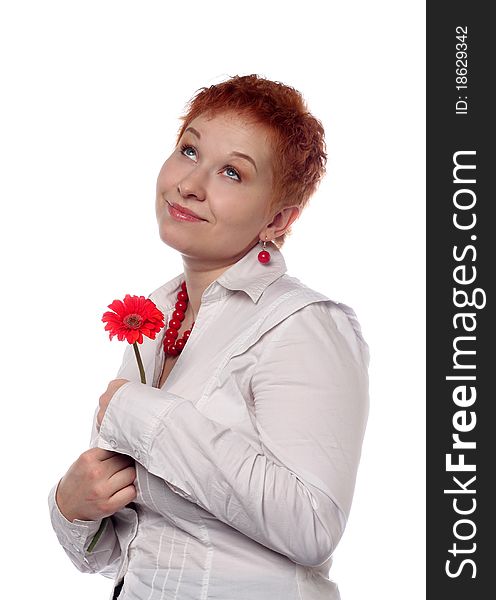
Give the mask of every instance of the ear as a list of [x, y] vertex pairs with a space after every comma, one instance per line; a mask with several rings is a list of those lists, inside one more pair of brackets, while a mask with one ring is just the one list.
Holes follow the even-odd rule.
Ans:
[[300, 208], [297, 206], [292, 206], [290, 207], [285, 207], [275, 215], [270, 223], [266, 227], [264, 237], [266, 234], [268, 239], [274, 239], [280, 236], [282, 236], [291, 225], [300, 215]]

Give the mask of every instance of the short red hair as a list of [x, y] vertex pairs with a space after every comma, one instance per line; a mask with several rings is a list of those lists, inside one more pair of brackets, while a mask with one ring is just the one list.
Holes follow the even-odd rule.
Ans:
[[[231, 111], [244, 116], [265, 127], [269, 134], [274, 150], [273, 168], [274, 178], [271, 194], [270, 211], [272, 217], [285, 207], [298, 205], [301, 213], [316, 190], [324, 174], [327, 159], [323, 125], [308, 110], [301, 93], [289, 86], [279, 82], [275, 82], [255, 74], [241, 76], [234, 76], [223, 82], [207, 87], [200, 88], [187, 105], [187, 113], [180, 117], [183, 122], [178, 134], [178, 142], [185, 130], [194, 119], [203, 114], [210, 116]], [[286, 233], [274, 240], [279, 248], [283, 246], [286, 236], [292, 232], [290, 227]]]

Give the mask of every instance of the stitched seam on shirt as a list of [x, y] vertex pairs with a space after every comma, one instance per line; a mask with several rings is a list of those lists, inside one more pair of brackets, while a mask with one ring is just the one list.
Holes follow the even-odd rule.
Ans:
[[218, 376], [232, 358], [236, 351], [243, 346], [266, 319], [278, 308], [281, 303], [290, 298], [299, 294], [303, 297], [307, 294], [302, 292], [300, 288], [295, 290], [291, 290], [273, 302], [266, 313], [256, 321], [241, 340], [235, 340], [228, 349], [225, 356], [218, 366], [206, 387], [196, 406], [198, 410], [209, 397], [214, 387], [217, 383]]
[[[315, 292], [308, 288], [304, 287], [302, 288], [294, 289], [287, 292], [272, 303], [265, 314], [255, 323], [252, 326], [241, 340], [235, 340], [227, 350], [224, 358], [206, 384], [203, 393], [194, 406], [201, 412], [202, 408], [208, 401], [213, 391], [218, 384], [219, 375], [229, 362], [250, 338], [253, 334], [260, 326], [278, 307], [283, 302], [289, 298], [298, 295], [303, 299], [307, 300], [306, 304], [302, 305], [273, 325], [271, 328], [276, 326], [282, 321], [290, 316], [295, 312], [313, 303], [320, 302], [334, 302], [325, 297], [320, 298], [315, 298]], [[262, 335], [271, 329], [269, 327]]]
[[204, 520], [199, 513], [199, 508], [196, 504], [192, 504], [197, 514], [197, 517], [199, 521], [199, 526], [200, 530], [204, 532], [205, 540], [207, 547], [207, 557], [205, 563], [206, 564], [202, 582], [202, 587], [200, 600], [208, 600], [208, 595], [207, 597], [208, 592], [211, 570], [212, 561], [213, 555], [213, 549], [208, 530], [208, 526], [206, 525]]
[[298, 600], [303, 600], [300, 587], [299, 573], [300, 567], [297, 563], [295, 563], [295, 567], [296, 574], [295, 572], [296, 578], [297, 588], [298, 596]]
[[173, 397], [174, 401], [164, 410], [157, 415], [156, 418], [157, 419], [156, 426], [151, 430], [155, 438], [156, 429], [170, 417], [170, 416], [178, 407], [186, 402], [191, 402], [186, 398], [176, 395], [170, 392], [165, 392]]

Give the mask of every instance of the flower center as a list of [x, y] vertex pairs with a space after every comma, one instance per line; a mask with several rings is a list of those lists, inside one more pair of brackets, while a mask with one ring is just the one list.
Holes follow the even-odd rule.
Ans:
[[140, 328], [143, 323], [143, 318], [138, 314], [129, 314], [123, 319], [123, 323], [129, 328], [132, 329], [136, 329]]

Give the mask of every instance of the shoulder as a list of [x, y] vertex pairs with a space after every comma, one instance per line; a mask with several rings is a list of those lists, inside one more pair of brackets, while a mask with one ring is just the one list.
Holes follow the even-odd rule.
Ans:
[[295, 336], [311, 338], [319, 342], [331, 340], [334, 344], [346, 345], [357, 361], [369, 365], [369, 347], [363, 336], [361, 325], [353, 308], [342, 302], [331, 299], [326, 295], [309, 287], [296, 278], [285, 275], [268, 287], [264, 295], [268, 293], [266, 302], [276, 303], [278, 296], [280, 304], [273, 312], [280, 314], [270, 337], [285, 338], [290, 339]]
[[264, 305], [271, 302], [278, 297], [288, 296], [289, 297], [300, 297], [315, 301], [320, 300], [330, 300], [327, 296], [311, 288], [302, 282], [297, 278], [289, 275], [285, 273], [269, 285], [264, 291], [260, 299]]

